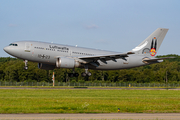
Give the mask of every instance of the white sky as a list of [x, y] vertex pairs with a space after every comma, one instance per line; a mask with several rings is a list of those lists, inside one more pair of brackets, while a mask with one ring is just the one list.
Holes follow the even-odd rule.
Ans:
[[10, 56], [3, 51], [3, 48], [8, 45], [12, 42], [24, 40], [31, 40], [48, 42], [52, 42], [61, 44], [76, 45], [84, 47], [101, 49], [120, 52], [124, 52], [128, 51], [132, 49], [138, 45], [155, 30], [160, 27], [165, 28], [170, 28], [165, 38], [161, 47], [158, 52], [158, 55], [176, 54], [180, 55], [180, 42], [179, 38], [180, 32], [180, 0], [0, 0], [0, 42], [1, 40], [0, 49], [0, 57], [6, 57]]

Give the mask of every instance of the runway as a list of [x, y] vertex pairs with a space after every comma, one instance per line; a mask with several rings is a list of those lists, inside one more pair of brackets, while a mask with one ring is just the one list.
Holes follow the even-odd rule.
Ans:
[[114, 87], [116, 88], [110, 87], [105, 87], [107, 88], [103, 87], [98, 87], [92, 88], [94, 87], [86, 88], [78, 88], [68, 87], [70, 88], [66, 87], [65, 88], [61, 87], [0, 87], [0, 89], [95, 89], [110, 90], [119, 90], [117, 89], [122, 90], [127, 90], [125, 89], [130, 90], [180, 90], [180, 88], [145, 88], [147, 87], [143, 88], [132, 88], [130, 87], [122, 88]]
[[94, 120], [92, 119], [101, 120], [108, 120], [112, 119], [116, 120], [118, 119], [137, 120], [180, 120], [180, 114], [178, 113], [157, 113], [153, 114], [141, 113], [113, 113], [108, 114], [104, 113], [105, 114], [0, 114], [0, 119], [3, 120], [54, 120], [58, 119], [73, 120]]

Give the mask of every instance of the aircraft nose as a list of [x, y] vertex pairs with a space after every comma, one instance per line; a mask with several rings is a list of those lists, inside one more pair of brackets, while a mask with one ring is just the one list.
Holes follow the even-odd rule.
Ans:
[[5, 47], [2, 49], [6, 52], [7, 51], [7, 47]]
[[9, 50], [9, 46], [5, 47], [4, 46], [3, 50], [8, 53], [10, 49]]

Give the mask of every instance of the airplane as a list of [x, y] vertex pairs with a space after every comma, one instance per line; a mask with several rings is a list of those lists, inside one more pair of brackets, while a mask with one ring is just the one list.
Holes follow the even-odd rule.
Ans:
[[13, 56], [17, 58], [22, 59], [25, 61], [25, 69], [28, 69], [28, 61], [37, 62], [38, 64], [38, 68], [41, 69], [49, 70], [53, 70], [56, 68], [64, 68], [73, 69], [73, 72], [68, 74], [70, 78], [71, 77], [77, 77], [80, 75], [77, 73], [75, 73], [74, 69], [77, 68], [84, 68], [85, 70], [86, 71], [81, 74], [83, 77], [87, 76], [91, 76], [91, 74], [88, 70], [88, 69], [99, 70], [115, 70], [131, 68], [142, 66], [163, 62], [164, 59], [168, 59], [173, 57], [159, 58], [155, 57], [165, 36], [168, 31], [168, 29], [164, 28], [159, 28], [154, 31], [154, 32], [135, 48], [129, 51], [124, 53], [93, 49], [89, 48], [85, 48], [76, 46], [73, 46], [58, 44], [44, 42], [32, 41], [24, 41], [14, 42], [10, 44], [6, 48], [5, 46], [4, 51]]

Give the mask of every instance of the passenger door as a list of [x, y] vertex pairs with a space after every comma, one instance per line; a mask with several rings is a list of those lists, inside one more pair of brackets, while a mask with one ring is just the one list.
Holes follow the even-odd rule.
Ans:
[[31, 43], [25, 43], [25, 52], [31, 52]]

